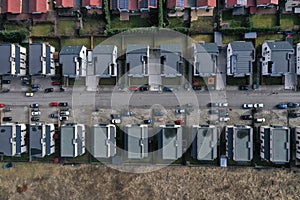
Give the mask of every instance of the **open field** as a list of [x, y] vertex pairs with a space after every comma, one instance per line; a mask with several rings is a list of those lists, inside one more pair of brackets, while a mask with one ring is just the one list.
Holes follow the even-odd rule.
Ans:
[[[272, 169], [256, 170], [248, 168], [226, 168], [204, 167], [168, 167], [161, 169], [152, 167], [153, 172], [141, 174], [120, 172], [104, 166], [96, 165], [67, 166], [48, 164], [26, 163], [22, 164], [16, 163], [15, 168], [0, 172], [0, 179], [1, 183], [0, 190], [0, 199], [43, 199], [47, 196], [47, 199], [97, 199], [100, 197], [104, 199], [190, 199], [297, 199], [300, 191], [300, 174], [289, 170], [281, 169]], [[130, 172], [144, 169], [131, 167]], [[149, 170], [149, 167], [143, 167]]]
[[32, 25], [32, 30], [31, 34], [34, 36], [48, 36], [52, 34], [53, 32], [53, 28], [52, 26], [54, 25], [50, 24], [37, 24], [33, 26]]

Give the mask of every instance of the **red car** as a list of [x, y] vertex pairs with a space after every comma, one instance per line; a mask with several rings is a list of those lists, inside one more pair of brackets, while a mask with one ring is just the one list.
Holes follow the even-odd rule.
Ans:
[[0, 108], [2, 108], [6, 106], [4, 104], [0, 104]]
[[52, 84], [53, 86], [60, 85], [60, 82], [59, 81], [56, 81], [52, 82]]
[[58, 102], [51, 102], [50, 101], [49, 106], [56, 107], [58, 106]]
[[177, 125], [183, 125], [184, 124], [184, 120], [176, 120], [175, 123]]
[[130, 87], [129, 90], [132, 91], [138, 91], [138, 87]]

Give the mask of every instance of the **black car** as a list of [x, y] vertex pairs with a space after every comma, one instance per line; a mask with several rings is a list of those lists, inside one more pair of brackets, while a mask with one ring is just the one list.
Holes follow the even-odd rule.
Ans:
[[40, 88], [40, 84], [33, 84], [32, 83], [31, 88]]
[[200, 86], [193, 86], [193, 88], [192, 86], [193, 90], [202, 90], [202, 87]]
[[2, 90], [2, 93], [8, 93], [10, 90], [11, 89], [5, 88]]
[[61, 107], [68, 107], [68, 103], [66, 102], [60, 102], [59, 105]]
[[29, 86], [30, 84], [30, 82], [28, 81], [22, 81], [22, 85], [25, 86]]
[[253, 119], [252, 115], [242, 115], [241, 118], [243, 120], [252, 120]]
[[37, 117], [31, 117], [31, 121], [35, 122], [39, 122], [40, 119]]
[[47, 88], [43, 91], [46, 93], [50, 93], [54, 91], [54, 89], [52, 88]]
[[209, 105], [206, 106], [211, 107], [218, 107], [220, 105], [217, 103], [211, 103], [213, 102], [207, 104]]
[[288, 108], [294, 108], [299, 107], [299, 103], [289, 102], [287, 105]]
[[139, 86], [139, 91], [144, 92], [144, 91], [148, 91], [149, 90], [148, 86], [141, 86], [140, 88]]
[[241, 90], [249, 90], [249, 87], [247, 85], [243, 85], [238, 88]]
[[300, 117], [300, 113], [291, 113], [290, 112], [289, 117], [294, 118]]
[[39, 104], [35, 103], [34, 104], [30, 104], [30, 108], [39, 108]]
[[211, 114], [218, 114], [220, 112], [217, 110], [209, 110], [208, 113]]
[[51, 81], [60, 81], [60, 77], [58, 76], [53, 76], [52, 78], [51, 76]]
[[12, 82], [9, 80], [2, 80], [2, 84], [10, 84]]
[[173, 88], [168, 87], [164, 87], [163, 90], [163, 92], [173, 92]]
[[121, 115], [119, 114], [111, 114], [111, 118], [114, 119], [120, 119], [121, 117]]
[[7, 122], [12, 121], [12, 117], [3, 117], [3, 121]]
[[52, 118], [58, 118], [59, 116], [59, 114], [50, 114], [49, 117]]

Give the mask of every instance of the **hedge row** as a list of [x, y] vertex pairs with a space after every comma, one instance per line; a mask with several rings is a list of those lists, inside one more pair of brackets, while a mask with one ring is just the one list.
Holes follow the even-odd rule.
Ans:
[[2, 42], [18, 43], [22, 43], [23, 40], [26, 39], [26, 38], [28, 34], [29, 33], [23, 30], [15, 30], [13, 31], [0, 31], [0, 40], [4, 41]]
[[221, 29], [222, 33], [227, 34], [242, 34], [248, 32], [260, 32], [271, 33], [275, 33], [281, 30], [281, 28], [277, 26], [278, 27], [261, 28], [244, 27], [234, 28], [223, 28]]

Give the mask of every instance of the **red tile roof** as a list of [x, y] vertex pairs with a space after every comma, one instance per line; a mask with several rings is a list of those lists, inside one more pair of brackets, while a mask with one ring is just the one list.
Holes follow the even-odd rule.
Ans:
[[54, 6], [59, 8], [62, 7], [68, 7], [73, 8], [74, 6], [74, 0], [56, 0], [56, 6]]
[[40, 13], [47, 13], [49, 9], [49, 7], [48, 0], [30, 0], [29, 9], [29, 13], [39, 12]]
[[197, 0], [196, 5], [196, 7], [204, 7], [202, 6], [216, 7], [216, 0]]
[[82, 5], [83, 7], [88, 6], [97, 6], [102, 7], [102, 0], [82, 0]]
[[273, 4], [278, 5], [278, 0], [257, 0], [257, 5], [262, 5]]
[[2, 0], [2, 13], [21, 13], [22, 9], [22, 4], [21, 0]]

